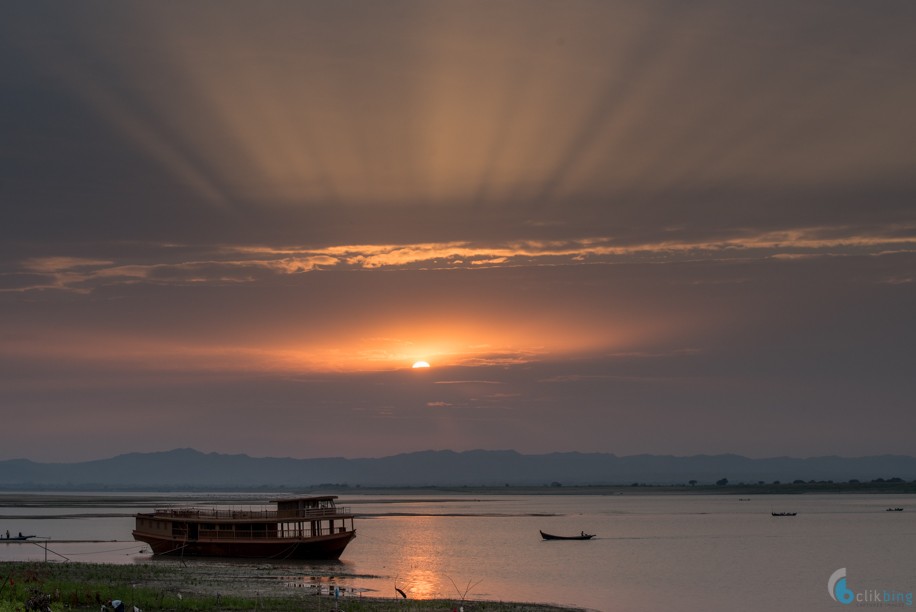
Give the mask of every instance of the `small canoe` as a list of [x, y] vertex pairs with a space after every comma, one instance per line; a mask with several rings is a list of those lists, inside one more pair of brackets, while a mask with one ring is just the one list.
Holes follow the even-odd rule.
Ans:
[[587, 540], [595, 537], [595, 534], [587, 534], [583, 532], [579, 535], [571, 536], [565, 536], [555, 535], [547, 533], [540, 531], [541, 536], [545, 540]]
[[5, 536], [7, 537], [0, 536], [0, 543], [5, 542], [24, 542], [36, 537], [35, 535], [24, 535], [20, 534], [17, 536]]

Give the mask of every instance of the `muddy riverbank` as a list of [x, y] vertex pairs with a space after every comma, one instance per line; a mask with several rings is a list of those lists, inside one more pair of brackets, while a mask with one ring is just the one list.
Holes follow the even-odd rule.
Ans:
[[[130, 565], [79, 563], [26, 563], [4, 562], [0, 564], [0, 612], [24, 610], [28, 601], [44, 598], [53, 612], [65, 610], [98, 610], [109, 600], [122, 600], [130, 610], [135, 606], [141, 610], [199, 610], [203, 611], [256, 610], [296, 611], [348, 610], [352, 612], [407, 612], [463, 610], [467, 612], [568, 612], [575, 609], [525, 603], [477, 601], [463, 599], [457, 590], [455, 598], [435, 600], [406, 600], [402, 598], [370, 596], [352, 589], [341, 589], [332, 583], [292, 586], [276, 575], [277, 568], [270, 566], [237, 568], [199, 564], [169, 564], [149, 563]], [[397, 595], [393, 584], [392, 595]]]

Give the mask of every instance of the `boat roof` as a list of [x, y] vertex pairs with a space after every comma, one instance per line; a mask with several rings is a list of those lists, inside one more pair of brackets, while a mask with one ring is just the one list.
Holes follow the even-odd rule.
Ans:
[[302, 495], [300, 496], [293, 496], [268, 500], [272, 503], [275, 503], [297, 501], [333, 501], [339, 497], [335, 495], [317, 496], [310, 496]]

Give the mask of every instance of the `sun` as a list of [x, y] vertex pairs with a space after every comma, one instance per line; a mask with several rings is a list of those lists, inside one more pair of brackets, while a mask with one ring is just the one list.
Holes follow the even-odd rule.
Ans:
[[430, 366], [429, 362], [423, 361], [417, 361], [413, 363], [412, 367], [413, 369], [424, 368], [429, 368]]

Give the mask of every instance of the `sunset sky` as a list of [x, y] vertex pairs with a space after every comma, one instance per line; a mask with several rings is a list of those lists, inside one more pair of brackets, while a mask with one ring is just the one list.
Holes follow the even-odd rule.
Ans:
[[0, 457], [66, 462], [182, 447], [255, 456], [374, 457], [427, 449], [514, 449], [527, 454], [560, 451], [768, 456], [916, 454], [916, 4], [908, 0], [716, 1], [333, 1], [63, 2], [38, 0], [5, 5], [0, 30]]

